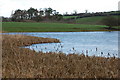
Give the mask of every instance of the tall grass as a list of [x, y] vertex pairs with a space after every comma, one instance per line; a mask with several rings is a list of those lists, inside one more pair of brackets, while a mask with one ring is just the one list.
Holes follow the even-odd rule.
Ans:
[[120, 71], [118, 64], [118, 61], [120, 61], [120, 59], [116, 58], [107, 58], [91, 56], [92, 57], [86, 56], [83, 54], [80, 55], [76, 54], [71, 54], [67, 55], [62, 53], [55, 53], [51, 52], [47, 53], [40, 52], [38, 53], [33, 50], [26, 49], [24, 48], [20, 48], [20, 46], [30, 45], [32, 44], [39, 43], [54, 42], [58, 42], [60, 41], [56, 39], [42, 38], [28, 36], [14, 35], [3, 35], [3, 39], [2, 40], [3, 44], [2, 51], [3, 51], [2, 56], [3, 58], [2, 63], [3, 67], [2, 68], [3, 78], [116, 78], [120, 77], [119, 75], [118, 77], [118, 71]]

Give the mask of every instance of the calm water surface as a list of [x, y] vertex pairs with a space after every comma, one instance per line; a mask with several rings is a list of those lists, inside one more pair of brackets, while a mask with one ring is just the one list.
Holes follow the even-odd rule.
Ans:
[[102, 56], [106, 57], [111, 56], [109, 57], [114, 56], [118, 56], [118, 31], [113, 31], [115, 32], [38, 32], [22, 33], [8, 33], [11, 34], [22, 34], [34, 36], [40, 37], [55, 38], [59, 39], [62, 42], [60, 43], [50, 43], [38, 44], [34, 44], [30, 46], [26, 46], [25, 48], [29, 48], [33, 50], [33, 49], [38, 52], [40, 51], [47, 52], [62, 52], [67, 54], [71, 53], [75, 53], [79, 54], [83, 53], [88, 55], [91, 56], [95, 55], [98, 56]]

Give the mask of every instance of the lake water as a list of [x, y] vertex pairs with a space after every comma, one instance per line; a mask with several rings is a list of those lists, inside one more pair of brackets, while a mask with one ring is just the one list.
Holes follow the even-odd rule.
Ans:
[[30, 46], [26, 46], [25, 48], [29, 48], [33, 50], [33, 49], [38, 52], [40, 51], [47, 52], [62, 52], [67, 54], [71, 53], [75, 53], [79, 54], [84, 53], [85, 55], [94, 56], [92, 55], [98, 56], [102, 56], [107, 57], [116, 56], [117, 58], [118, 54], [118, 31], [113, 31], [115, 32], [38, 32], [16, 33], [8, 33], [11, 34], [23, 34], [27, 35], [40, 37], [55, 38], [59, 39], [62, 42], [60, 43], [48, 43], [38, 44], [34, 44]]

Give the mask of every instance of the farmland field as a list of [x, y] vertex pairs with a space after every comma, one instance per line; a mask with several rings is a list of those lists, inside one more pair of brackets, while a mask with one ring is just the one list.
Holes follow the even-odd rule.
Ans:
[[76, 20], [76, 23], [87, 24], [102, 24], [101, 21], [104, 17], [105, 16], [99, 16], [95, 17], [91, 17], [81, 18]]
[[88, 31], [107, 31], [105, 30], [107, 29], [103, 28], [108, 26], [102, 25], [93, 25], [79, 24], [74, 24], [60, 23], [32, 23], [18, 22], [3, 22], [2, 25], [2, 30], [8, 32], [73, 32]]
[[[109, 26], [102, 25], [102, 22], [101, 22], [104, 17], [105, 19], [105, 16], [94, 16], [96, 17], [91, 17], [79, 18], [73, 21], [75, 22], [72, 24], [68, 23], [70, 24], [66, 23], [47, 23], [49, 22], [45, 23], [39, 22], [40, 23], [34, 22], [3, 22], [2, 25], [3, 25], [2, 27], [3, 31], [10, 32], [73, 32], [88, 31], [109, 31], [104, 28]], [[64, 18], [73, 18], [78, 16], [64, 16]], [[113, 28], [120, 29], [120, 25], [119, 27], [115, 27]], [[120, 16], [112, 16], [115, 17], [120, 17]]]
[[64, 19], [73, 18], [77, 17], [79, 16], [63, 16]]
[[[107, 16], [93, 16], [95, 17], [91, 17], [79, 18], [75, 20], [76, 23], [83, 24], [96, 25], [102, 25], [102, 19], [103, 19]], [[120, 17], [120, 16], [112, 16], [115, 17]], [[68, 15], [67, 17], [69, 17]], [[72, 17], [71, 15], [70, 17]], [[74, 17], [74, 16], [73, 15], [73, 17]]]
[[[84, 24], [95, 25], [102, 25], [102, 19], [103, 19], [107, 16], [96, 16], [90, 17], [78, 18], [76, 18], [80, 16], [63, 16], [64, 19], [69, 19], [74, 18], [73, 22], [74, 20], [74, 23]], [[114, 17], [120, 17], [120, 16], [111, 16]]]

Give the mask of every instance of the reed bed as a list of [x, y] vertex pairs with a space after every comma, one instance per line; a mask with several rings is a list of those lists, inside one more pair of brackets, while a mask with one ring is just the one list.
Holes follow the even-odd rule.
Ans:
[[83, 54], [69, 54], [67, 55], [63, 53], [58, 53], [50, 52], [46, 53], [40, 52], [36, 52], [33, 50], [28, 49], [19, 47], [23, 46], [40, 43], [45, 43], [60, 42], [60, 41], [56, 39], [36, 37], [21, 35], [3, 35], [2, 42], [2, 72], [3, 78], [118, 78], [119, 76], [119, 72], [120, 68], [119, 68], [118, 64], [120, 60], [119, 58], [111, 57], [112, 58], [99, 57], [91, 56], [87, 56]]

